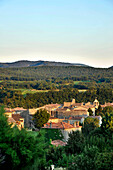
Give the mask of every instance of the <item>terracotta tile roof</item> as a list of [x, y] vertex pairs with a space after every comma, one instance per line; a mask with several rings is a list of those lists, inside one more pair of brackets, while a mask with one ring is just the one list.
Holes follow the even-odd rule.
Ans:
[[60, 104], [59, 104], [55, 103], [57, 104], [52, 104], [44, 105], [47, 107], [58, 107], [62, 105]]
[[74, 128], [74, 126], [68, 123], [64, 122], [60, 122], [56, 123], [52, 122], [53, 123], [48, 123], [44, 124], [44, 127], [42, 128], [47, 128], [60, 129], [67, 129]]
[[8, 113], [12, 113], [12, 111], [8, 110], [4, 112], [6, 113], [4, 114]]
[[78, 110], [81, 111], [87, 111], [87, 109], [83, 107], [76, 107], [78, 108], [74, 108], [74, 111]]
[[95, 106], [93, 105], [84, 105], [83, 108], [88, 108], [86, 109], [91, 108], [95, 108]]
[[101, 108], [106, 107], [106, 104], [100, 106], [103, 107]]
[[5, 111], [12, 111], [14, 109], [9, 108], [5, 108]]
[[72, 104], [72, 106], [82, 106], [84, 104], [82, 103], [74, 103], [76, 104]]
[[10, 110], [11, 112], [18, 111], [22, 111], [27, 110], [21, 107], [17, 107], [12, 109], [10, 108], [5, 108], [5, 110], [9, 112]]
[[20, 114], [12, 114], [12, 118], [16, 121], [19, 121], [21, 119], [25, 119], [21, 117]]
[[16, 121], [11, 117], [9, 117], [8, 120], [9, 123], [16, 123]]
[[113, 103], [106, 103], [103, 105], [101, 105], [101, 107], [105, 107], [109, 106], [113, 107]]
[[27, 110], [22, 107], [17, 107], [13, 109], [16, 111], [18, 111], [19, 109], [19, 111], [23, 110]]
[[60, 107], [62, 105], [60, 104], [49, 104], [44, 106], [41, 108], [48, 110], [54, 110]]
[[57, 119], [59, 118], [53, 117], [48, 118], [51, 119]]
[[51, 142], [52, 145], [59, 146], [60, 145], [61, 146], [65, 146], [66, 144], [67, 143], [60, 140], [55, 140]]

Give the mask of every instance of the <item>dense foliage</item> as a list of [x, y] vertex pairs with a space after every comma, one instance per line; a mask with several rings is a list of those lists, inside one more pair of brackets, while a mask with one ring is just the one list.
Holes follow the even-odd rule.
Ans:
[[87, 135], [93, 130], [97, 128], [98, 126], [99, 128], [99, 120], [97, 118], [93, 118], [87, 117], [86, 119], [85, 117], [83, 128], [82, 129], [84, 134]]
[[71, 131], [73, 132], [69, 134], [69, 138], [66, 146], [66, 151], [67, 153], [76, 154], [82, 152], [84, 145], [84, 137], [82, 133], [78, 131]]
[[0, 84], [1, 88], [3, 87], [7, 88], [8, 87], [15, 89], [21, 88], [41, 89], [60, 89], [66, 87], [71, 87], [81, 89], [87, 89], [91, 87], [96, 88], [113, 88], [113, 76], [112, 78], [113, 72], [113, 68], [97, 68], [87, 67], [67, 66], [42, 66], [42, 67], [14, 68], [0, 68]]
[[106, 112], [104, 117], [103, 115], [102, 123], [102, 127], [101, 125], [102, 130], [109, 133], [113, 133], [113, 112]]
[[55, 140], [63, 140], [64, 139], [62, 134], [60, 130], [61, 129], [53, 129], [47, 128], [49, 129], [41, 129], [42, 133], [44, 130], [45, 137], [45, 141], [50, 143], [51, 141], [52, 139], [52, 141]]
[[113, 79], [112, 78], [113, 70], [112, 68], [98, 68], [88, 67], [70, 66], [43, 66], [41, 67], [31, 67], [25, 68], [27, 67], [19, 68], [0, 68], [0, 74], [1, 80], [9, 79], [10, 80], [34, 80], [45, 79], [55, 77], [53, 78], [62, 77], [74, 77], [79, 80], [81, 78], [85, 80], [97, 80], [101, 82], [105, 82], [104, 81], [108, 82], [110, 81], [109, 78]]
[[[4, 157], [1, 157], [0, 168], [1, 169], [15, 169], [26, 168], [26, 166], [31, 167], [37, 159], [39, 160], [37, 163], [37, 168], [42, 166], [43, 167], [42, 161], [44, 160], [44, 153], [45, 155], [44, 146], [45, 148], [43, 137], [41, 134], [37, 133], [37, 134], [35, 137], [31, 134], [25, 130], [23, 128], [20, 132], [17, 127], [11, 128], [7, 121], [7, 117], [4, 116], [3, 109], [1, 109], [0, 112], [0, 149], [1, 153]], [[4, 160], [2, 159], [4, 158]]]
[[37, 110], [37, 111], [33, 116], [33, 121], [36, 128], [40, 128], [43, 127], [44, 124], [48, 122], [50, 116], [49, 112], [48, 114], [46, 110]]
[[21, 92], [22, 91], [16, 91], [5, 89], [1, 89], [0, 92], [0, 104], [3, 104], [9, 107], [13, 107], [12, 108], [19, 106], [19, 107], [30, 108], [44, 106], [42, 105], [53, 103], [61, 103], [61, 104], [65, 101], [71, 101], [74, 97], [77, 103], [78, 102], [93, 102], [95, 98], [96, 97], [97, 97], [100, 103], [100, 104], [104, 104], [106, 102], [112, 102], [113, 100], [113, 96], [112, 89], [100, 89], [94, 90], [96, 89], [90, 89], [85, 92], [80, 92], [76, 89], [66, 88], [64, 89], [59, 91], [55, 91], [41, 92], [43, 93], [38, 92], [33, 94], [26, 94], [24, 97]]

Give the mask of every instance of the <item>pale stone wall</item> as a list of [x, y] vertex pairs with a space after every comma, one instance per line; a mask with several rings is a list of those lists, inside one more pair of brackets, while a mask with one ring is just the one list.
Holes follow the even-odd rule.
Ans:
[[81, 127], [77, 128], [66, 129], [62, 130], [61, 128], [61, 131], [62, 133], [65, 141], [67, 142], [69, 137], [69, 133], [71, 133], [73, 131], [78, 131], [76, 130], [81, 131]]

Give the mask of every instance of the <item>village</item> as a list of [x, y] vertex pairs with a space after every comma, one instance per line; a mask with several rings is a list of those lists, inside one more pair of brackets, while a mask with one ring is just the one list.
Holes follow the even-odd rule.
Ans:
[[[25, 128], [32, 131], [33, 128], [35, 128], [33, 122], [33, 116], [37, 111], [38, 110], [46, 110], [50, 115], [50, 117], [47, 123], [43, 125], [42, 129], [59, 129], [61, 132], [63, 136], [63, 141], [58, 140], [52, 141], [53, 145], [65, 145], [65, 144], [69, 137], [69, 133], [73, 131], [81, 131], [82, 127], [82, 126], [84, 123], [85, 118], [89, 117], [98, 119], [99, 127], [101, 126], [102, 122], [102, 118], [100, 115], [98, 116], [95, 115], [96, 108], [97, 110], [99, 106], [99, 100], [98, 102], [97, 97], [92, 104], [91, 102], [85, 103], [76, 103], [75, 98], [74, 100], [73, 98], [71, 102], [65, 102], [62, 104], [49, 104], [45, 105], [42, 107], [31, 109], [26, 109], [18, 107], [16, 108], [10, 109], [12, 108], [5, 108], [5, 115], [7, 115], [8, 119], [8, 123], [12, 125], [11, 126], [12, 128], [16, 126], [17, 126], [20, 131], [23, 128]], [[113, 103], [106, 103], [103, 105], [101, 105], [102, 109], [103, 109], [108, 106], [109, 106], [113, 107]], [[89, 107], [92, 111], [92, 114], [91, 117], [88, 111]]]

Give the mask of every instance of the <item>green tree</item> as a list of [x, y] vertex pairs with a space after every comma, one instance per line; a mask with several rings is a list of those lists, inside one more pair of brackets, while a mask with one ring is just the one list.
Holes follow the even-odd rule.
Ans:
[[56, 147], [57, 146], [49, 146], [48, 153], [47, 151], [46, 158], [47, 164], [48, 166], [50, 162], [55, 165], [58, 165], [58, 161], [60, 165], [61, 167], [60, 160], [63, 160], [63, 156], [65, 155], [64, 148], [60, 146]]
[[89, 116], [93, 116], [93, 110], [92, 112], [91, 108], [88, 109], [89, 115]]
[[109, 106], [108, 106], [104, 108], [103, 111], [103, 115], [107, 114], [105, 113], [109, 113], [113, 112], [113, 107]]
[[33, 120], [36, 128], [41, 128], [44, 124], [48, 122], [50, 116], [49, 112], [48, 114], [46, 110], [38, 110], [33, 116]]
[[95, 165], [96, 157], [98, 154], [98, 148], [94, 146], [88, 147], [90, 146], [86, 146], [81, 154], [79, 154], [72, 158], [72, 162], [70, 164], [68, 169], [71, 170], [76, 170], [74, 169], [79, 170], [95, 170], [96, 168], [96, 163]]
[[103, 132], [110, 132], [111, 133], [112, 132], [113, 134], [113, 112], [109, 113], [106, 113], [102, 120], [102, 123], [101, 128]]
[[62, 140], [64, 139], [62, 133], [60, 129], [42, 129], [45, 133], [45, 141], [50, 141], [50, 139], [53, 140], [59, 140], [57, 139]]
[[[40, 163], [44, 157], [45, 153], [44, 148], [45, 147], [44, 142], [41, 137], [41, 134], [37, 133], [37, 135], [35, 135], [35, 137], [24, 129], [23, 129], [20, 131], [17, 127], [13, 128], [10, 127], [10, 125], [8, 125], [7, 118], [4, 114], [3, 112], [4, 112], [3, 108], [1, 108], [0, 113], [0, 147], [2, 155], [5, 155], [5, 162], [1, 168], [2, 169], [15, 169], [22, 168], [28, 166], [35, 163], [33, 162], [38, 158], [37, 167], [41, 165]], [[44, 166], [44, 163], [43, 164]]]
[[84, 138], [83, 134], [79, 131], [71, 131], [73, 132], [69, 133], [69, 138], [67, 142], [66, 148], [66, 152], [69, 153], [73, 154], [80, 153], [82, 150], [84, 146]]
[[97, 116], [101, 115], [102, 116], [103, 115], [102, 110], [102, 109], [101, 105], [99, 105], [97, 110], [95, 112], [96, 117]]
[[113, 152], [107, 152], [109, 153], [104, 152], [106, 153], [99, 153], [97, 156], [96, 163], [95, 161], [97, 169], [100, 170], [112, 170], [113, 168]]
[[84, 122], [84, 124], [83, 129], [82, 129], [84, 134], [87, 135], [92, 131], [97, 128], [99, 127], [99, 120], [97, 118], [93, 118], [87, 117]]

